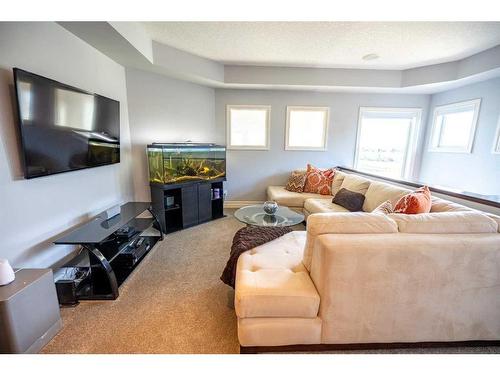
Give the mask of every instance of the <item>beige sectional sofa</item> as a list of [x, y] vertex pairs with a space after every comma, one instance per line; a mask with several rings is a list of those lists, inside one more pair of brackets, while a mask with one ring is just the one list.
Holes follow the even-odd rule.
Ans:
[[341, 171], [336, 171], [332, 185], [332, 195], [324, 195], [309, 193], [297, 193], [286, 190], [284, 186], [269, 186], [267, 189], [267, 195], [269, 200], [273, 200], [282, 205], [298, 210], [303, 211], [307, 216], [313, 213], [338, 212], [348, 212], [348, 210], [331, 202], [333, 197], [341, 188], [345, 188], [354, 191], [360, 192], [365, 195], [365, 201], [363, 207], [363, 211], [370, 212], [380, 204], [390, 199], [394, 205], [399, 198], [411, 191], [410, 190], [393, 185], [381, 182], [373, 181], [357, 175], [345, 173]]
[[243, 254], [238, 259], [235, 296], [235, 308], [238, 319], [238, 334], [242, 351], [265, 347], [276, 347], [292, 345], [448, 342], [500, 340], [500, 218], [441, 199], [434, 199], [431, 213], [415, 215], [379, 214], [369, 212], [386, 200], [396, 201], [409, 190], [342, 172], [338, 177], [333, 190], [348, 186], [352, 189], [366, 189], [365, 212], [351, 213], [331, 202], [332, 197], [287, 192], [283, 187], [268, 187], [268, 198], [303, 211], [308, 215], [306, 231], [295, 231]]

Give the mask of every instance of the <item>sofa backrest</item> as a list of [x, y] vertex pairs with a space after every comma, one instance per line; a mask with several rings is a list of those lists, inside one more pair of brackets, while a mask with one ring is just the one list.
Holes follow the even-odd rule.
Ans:
[[372, 212], [376, 208], [382, 203], [388, 200], [392, 202], [393, 208], [399, 199], [403, 196], [411, 192], [410, 190], [399, 187], [398, 186], [376, 181], [372, 181], [369, 186], [367, 191], [366, 191], [364, 204], [363, 205], [363, 211], [368, 212]]
[[334, 177], [332, 183], [331, 192], [332, 196], [335, 196], [336, 194], [340, 189], [345, 177], [347, 176], [347, 174], [339, 170], [335, 170]]
[[[392, 184], [370, 179], [351, 173], [347, 173], [336, 169], [332, 183], [332, 197], [342, 188], [361, 193], [366, 197], [362, 208], [364, 212], [371, 212], [385, 201], [389, 200], [394, 207], [400, 198], [406, 194], [410, 193], [412, 190]], [[454, 202], [432, 196], [432, 200], [431, 213], [450, 212], [481, 212]], [[306, 169], [297, 169], [294, 172], [306, 173]]]
[[434, 196], [433, 195], [432, 200], [431, 212], [437, 212], [435, 213], [444, 212], [457, 212], [464, 211], [473, 212], [477, 211], [468, 207], [443, 199]]
[[[412, 190], [400, 187], [396, 185], [373, 180], [350, 173], [345, 173], [340, 171], [336, 171], [337, 176], [332, 183], [332, 196], [342, 188], [345, 188], [352, 191], [359, 192], [365, 196], [363, 207], [363, 212], [371, 212], [382, 203], [388, 200], [395, 206], [398, 200], [403, 196], [411, 192]], [[472, 212], [478, 212], [478, 211], [454, 202], [432, 196], [432, 201], [431, 212], [461, 212], [465, 211]]]
[[310, 268], [315, 242], [318, 236], [325, 234], [370, 234], [393, 233], [398, 233], [398, 228], [397, 223], [386, 215], [360, 212], [344, 213], [334, 212], [336, 213], [319, 213], [308, 216], [307, 221], [307, 237], [304, 251], [303, 262], [307, 269], [310, 270]]
[[341, 184], [340, 189], [344, 188], [351, 191], [360, 193], [365, 195], [369, 187], [371, 180], [354, 174], [345, 174], [344, 178]]
[[495, 220], [480, 212], [466, 211], [444, 212], [421, 214], [412, 215], [398, 214], [389, 214], [388, 216], [397, 223], [399, 232], [404, 233], [449, 234], [484, 233], [496, 233], [498, 230], [498, 224]]

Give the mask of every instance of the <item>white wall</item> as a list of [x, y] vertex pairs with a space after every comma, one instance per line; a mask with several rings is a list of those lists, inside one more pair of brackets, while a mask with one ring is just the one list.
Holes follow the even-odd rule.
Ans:
[[[500, 114], [500, 78], [497, 78], [432, 95], [427, 128], [426, 141], [422, 158], [420, 180], [433, 185], [441, 185], [487, 195], [500, 195], [500, 154], [492, 154], [493, 141]], [[471, 154], [459, 153], [439, 153], [427, 151], [432, 125], [432, 112], [435, 106], [453, 103], [477, 98], [481, 98], [481, 103], [473, 148]]]
[[[69, 228], [108, 207], [132, 199], [132, 186], [130, 168], [130, 143], [125, 76], [125, 69], [55, 23], [17, 23], [0, 23], [0, 239], [0, 258], [7, 258], [17, 267], [47, 267], [55, 264], [71, 251], [73, 247], [52, 245], [53, 238]], [[14, 111], [13, 67], [17, 67], [73, 85], [120, 101], [121, 129], [121, 163], [112, 165], [28, 180], [23, 179], [17, 130], [16, 115]]]
[[142, 71], [134, 69], [126, 69], [130, 124], [132, 144], [134, 190], [136, 200], [149, 201], [150, 195], [146, 149], [146, 145], [153, 142], [183, 142], [189, 140], [196, 142], [222, 142], [225, 135], [216, 133], [214, 109], [214, 89], [166, 77], [162, 75]]
[[[423, 120], [427, 118], [428, 95], [364, 94], [311, 92], [302, 91], [245, 90], [215, 89], [215, 110], [217, 133], [224, 136], [226, 129], [226, 104], [258, 104], [271, 105], [271, 147], [269, 151], [253, 151], [227, 150], [228, 200], [244, 201], [249, 200], [262, 200], [266, 198], [265, 190], [268, 185], [284, 185], [291, 170], [297, 168], [305, 168], [307, 161], [319, 167], [344, 166], [349, 167], [353, 165], [359, 109], [360, 106], [401, 107], [415, 107], [423, 109]], [[330, 120], [328, 138], [328, 150], [324, 152], [314, 151], [284, 151], [286, 105], [309, 105], [330, 107]]]

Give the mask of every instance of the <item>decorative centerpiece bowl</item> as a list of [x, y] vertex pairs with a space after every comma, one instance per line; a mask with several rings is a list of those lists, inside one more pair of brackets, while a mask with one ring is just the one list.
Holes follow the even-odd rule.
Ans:
[[273, 215], [277, 212], [278, 208], [278, 206], [277, 202], [273, 201], [266, 201], [265, 203], [264, 201], [263, 208], [264, 212], [268, 215]]

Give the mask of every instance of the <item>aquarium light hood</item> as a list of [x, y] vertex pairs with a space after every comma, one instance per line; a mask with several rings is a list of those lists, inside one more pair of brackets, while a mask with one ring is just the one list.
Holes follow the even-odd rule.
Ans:
[[153, 142], [152, 145], [163, 146], [190, 147], [194, 146], [207, 147], [213, 147], [215, 146], [220, 147], [224, 147], [225, 146], [220, 146], [214, 143], [204, 143], [184, 142]]

